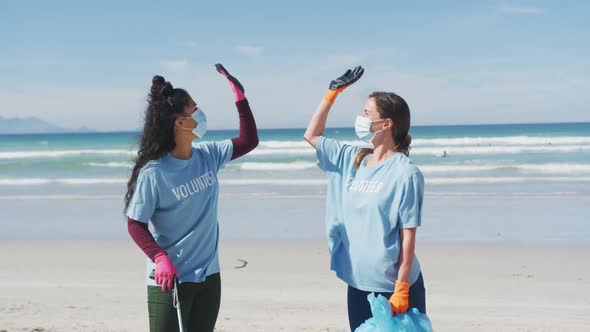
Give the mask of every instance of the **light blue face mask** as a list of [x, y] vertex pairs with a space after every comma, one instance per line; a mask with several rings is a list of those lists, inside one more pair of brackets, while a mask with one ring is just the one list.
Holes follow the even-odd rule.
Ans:
[[[199, 138], [205, 137], [204, 136], [207, 131], [207, 118], [204, 112], [201, 108], [197, 108], [192, 114], [191, 117], [197, 124], [197, 125], [194, 129], [182, 127], [178, 127], [185, 130], [191, 130], [193, 134], [194, 134]], [[189, 117], [185, 117], [183, 118], [187, 118]]]
[[358, 137], [365, 142], [371, 144], [376, 134], [382, 131], [382, 130], [377, 131], [373, 133], [370, 130], [372, 123], [377, 122], [383, 121], [386, 119], [383, 119], [372, 121], [369, 118], [361, 116], [357, 116], [355, 123], [355, 131]]

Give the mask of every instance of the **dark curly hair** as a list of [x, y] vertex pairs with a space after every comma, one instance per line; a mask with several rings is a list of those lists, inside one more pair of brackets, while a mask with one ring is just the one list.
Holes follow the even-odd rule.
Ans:
[[135, 189], [140, 170], [150, 161], [159, 159], [174, 149], [176, 145], [174, 138], [174, 124], [177, 117], [184, 115], [184, 108], [190, 101], [190, 95], [184, 89], [173, 88], [172, 84], [166, 80], [161, 76], [155, 75], [152, 80], [152, 85], [147, 100], [148, 104], [145, 114], [145, 121], [143, 130], [139, 142], [139, 148], [137, 156], [134, 160], [134, 165], [131, 176], [128, 182], [125, 198], [125, 213], [127, 210]]

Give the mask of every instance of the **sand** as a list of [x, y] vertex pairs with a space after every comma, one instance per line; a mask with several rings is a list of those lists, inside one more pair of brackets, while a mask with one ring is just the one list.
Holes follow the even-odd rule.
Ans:
[[[477, 244], [447, 244], [419, 243], [417, 251], [422, 263], [427, 291], [427, 309], [436, 331], [590, 331], [590, 247], [552, 247], [508, 246]], [[147, 331], [148, 327], [143, 253], [130, 241], [1, 241], [0, 250], [3, 254], [0, 272], [0, 331]], [[221, 246], [222, 282], [222, 303], [217, 326], [217, 331], [347, 331], [346, 286], [329, 270], [327, 246], [321, 241], [222, 241]], [[240, 270], [233, 267], [240, 265], [238, 259], [248, 260], [248, 265]]]

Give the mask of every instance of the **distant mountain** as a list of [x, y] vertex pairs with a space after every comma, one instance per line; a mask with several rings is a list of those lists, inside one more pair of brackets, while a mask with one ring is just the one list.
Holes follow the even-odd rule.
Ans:
[[77, 132], [94, 132], [95, 130], [85, 127], [77, 128], [79, 129], [64, 128], [54, 125], [36, 117], [16, 118], [5, 118], [0, 115], [0, 134], [25, 134], [48, 133], [62, 133], [66, 132], [70, 133]]

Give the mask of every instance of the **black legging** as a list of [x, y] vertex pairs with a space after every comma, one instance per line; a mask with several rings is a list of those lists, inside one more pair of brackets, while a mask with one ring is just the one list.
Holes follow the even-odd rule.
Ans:
[[[198, 283], [189, 282], [180, 284], [179, 289], [179, 295], [184, 328], [186, 332], [212, 332], [216, 322], [220, 305], [221, 293], [220, 274], [216, 273], [207, 277], [205, 281]], [[148, 306], [150, 329], [151, 332], [172, 332], [179, 331], [176, 309], [172, 306], [172, 291], [162, 292], [161, 286], [148, 286]]]
[[[348, 306], [349, 324], [352, 332], [354, 330], [368, 319], [372, 317], [370, 306], [367, 297], [371, 292], [364, 291], [348, 286]], [[415, 283], [411, 285], [409, 293], [409, 308], [417, 308], [422, 313], [426, 314], [425, 288], [422, 275], [421, 273]], [[379, 294], [383, 295], [385, 298], [389, 299], [393, 293], [375, 293], [375, 297]]]

